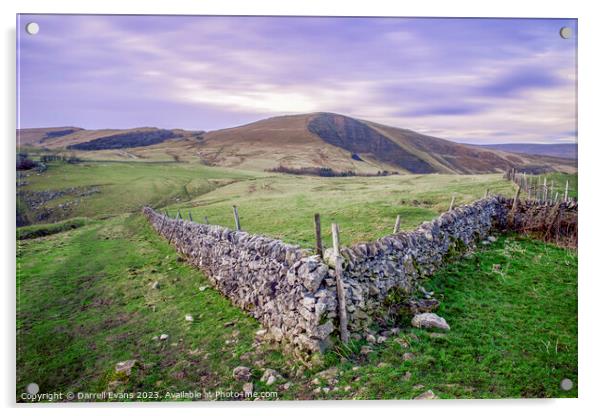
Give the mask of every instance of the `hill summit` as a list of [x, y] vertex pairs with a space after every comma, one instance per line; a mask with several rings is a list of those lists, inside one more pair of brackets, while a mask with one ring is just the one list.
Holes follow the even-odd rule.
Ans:
[[180, 161], [199, 161], [205, 164], [253, 170], [267, 170], [283, 168], [292, 170], [326, 169], [338, 172], [352, 172], [360, 174], [374, 174], [385, 171], [416, 174], [437, 173], [453, 173], [466, 174], [500, 172], [512, 167], [536, 173], [555, 170], [571, 172], [575, 170], [574, 161], [555, 157], [512, 153], [502, 150], [462, 144], [418, 133], [411, 130], [388, 126], [333, 113], [320, 112], [306, 114], [278, 116], [231, 128], [209, 131], [163, 130], [149, 127], [120, 130], [86, 130], [77, 128], [23, 129], [19, 131], [20, 144], [24, 145], [66, 150], [78, 153], [85, 157], [91, 153], [110, 158], [173, 159]]

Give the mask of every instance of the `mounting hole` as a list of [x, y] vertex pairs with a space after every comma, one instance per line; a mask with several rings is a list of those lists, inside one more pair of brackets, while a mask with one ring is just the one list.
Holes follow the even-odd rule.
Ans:
[[39, 391], [39, 385], [35, 383], [31, 383], [27, 385], [26, 389], [27, 393], [31, 394], [32, 395], [36, 395]]
[[564, 39], [568, 39], [572, 37], [572, 29], [569, 27], [562, 27], [559, 32], [560, 36]]
[[560, 386], [562, 390], [567, 391], [571, 390], [573, 388], [573, 384], [572, 380], [566, 378], [562, 380]]
[[36, 35], [39, 31], [39, 24], [35, 22], [29, 22], [31, 23], [27, 23], [25, 27], [26, 32], [30, 35]]

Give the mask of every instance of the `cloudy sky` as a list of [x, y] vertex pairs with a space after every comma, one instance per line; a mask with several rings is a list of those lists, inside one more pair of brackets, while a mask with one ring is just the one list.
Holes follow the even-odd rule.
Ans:
[[[277, 115], [323, 111], [340, 113], [462, 142], [477, 143], [531, 142], [536, 143], [568, 143], [576, 141], [576, 36], [568, 40], [559, 37], [559, 28], [569, 26], [576, 35], [576, 20], [524, 19], [446, 19], [136, 16], [99, 16], [21, 15], [18, 25], [19, 83], [19, 127], [76, 126], [93, 129], [147, 126], [208, 130], [230, 127]], [[41, 26], [37, 36], [26, 35], [23, 27], [33, 20]]]

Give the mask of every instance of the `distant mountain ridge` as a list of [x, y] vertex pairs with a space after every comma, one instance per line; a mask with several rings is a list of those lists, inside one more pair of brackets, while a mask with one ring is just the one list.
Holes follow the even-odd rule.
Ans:
[[477, 145], [479, 146], [491, 149], [501, 150], [507, 152], [558, 157], [570, 159], [577, 159], [578, 151], [578, 143], [548, 144], [522, 143], [507, 143], [505, 144]]
[[387, 171], [421, 174], [432, 173], [451, 173], [464, 174], [501, 172], [513, 167], [533, 173], [554, 170], [572, 172], [576, 170], [573, 161], [556, 157], [513, 153], [498, 149], [461, 144], [403, 129], [332, 113], [323, 112], [272, 117], [240, 126], [207, 132], [176, 129], [168, 130], [151, 127], [119, 130], [87, 130], [70, 127], [59, 127], [48, 129], [23, 129], [18, 131], [19, 143], [23, 146], [43, 147], [56, 150], [74, 152], [83, 158], [112, 159], [138, 159], [187, 161], [242, 169], [267, 171], [279, 167], [294, 169], [325, 168], [338, 172], [353, 172], [371, 174]]

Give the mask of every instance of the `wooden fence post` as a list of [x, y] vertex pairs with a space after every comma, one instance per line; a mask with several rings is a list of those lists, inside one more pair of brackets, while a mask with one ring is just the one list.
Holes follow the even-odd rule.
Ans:
[[192, 223], [193, 219], [190, 211], [188, 211], [188, 212], [189, 219]]
[[568, 200], [568, 193], [569, 185], [569, 181], [567, 180], [566, 182], [564, 196], [564, 202], [567, 202]]
[[516, 209], [518, 204], [520, 192], [521, 192], [521, 188], [519, 185], [518, 187], [515, 194], [512, 207], [512, 209], [513, 213]]
[[525, 172], [523, 172], [523, 188], [526, 188], [527, 186], [527, 173]]
[[333, 250], [335, 258], [335, 272], [337, 291], [339, 310], [339, 320], [341, 341], [345, 344], [348, 342], [349, 338], [345, 290], [343, 283], [343, 275], [342, 258], [340, 254], [339, 239], [339, 231], [337, 223], [331, 223], [332, 232]]
[[208, 217], [206, 216], [204, 217], [205, 223], [206, 224], [208, 225], [209, 223]]
[[177, 226], [177, 222], [180, 216], [180, 213], [179, 210], [175, 218], [176, 223], [175, 223], [172, 231], [168, 240], [168, 244], [170, 244], [172, 240], [174, 234]]
[[401, 219], [400, 215], [397, 215], [394, 227], [393, 234], [395, 234], [399, 233], [400, 229], [400, 225]]
[[315, 233], [315, 240], [316, 238], [315, 244], [316, 254], [320, 256], [323, 256], [323, 249], [321, 231], [321, 224], [320, 215], [319, 213], [315, 213], [314, 217]]
[[490, 191], [488, 187], [485, 192], [484, 198], [488, 198], [489, 197], [489, 193]]
[[448, 212], [449, 211], [452, 211], [454, 207], [455, 200], [455, 196], [452, 196], [451, 202], [449, 208]]
[[542, 196], [543, 201], [547, 202], [548, 192], [547, 181], [547, 177], [544, 177], [543, 186], [543, 191], [542, 189], [543, 194], [543, 198]]
[[234, 205], [233, 208], [235, 223], [237, 232], [241, 230], [239, 218], [237, 207], [237, 206]]

